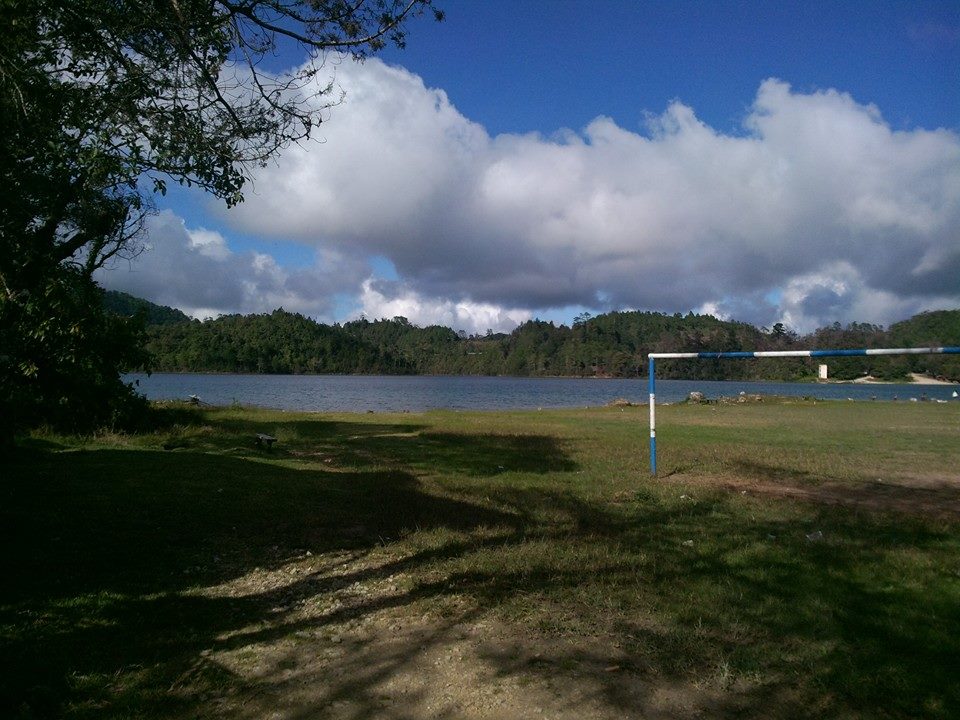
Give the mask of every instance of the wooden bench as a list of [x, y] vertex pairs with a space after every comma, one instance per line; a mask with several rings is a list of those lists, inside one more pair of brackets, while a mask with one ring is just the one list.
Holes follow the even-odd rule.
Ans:
[[272, 448], [272, 444], [276, 442], [277, 438], [263, 433], [258, 433], [256, 436], [256, 442], [257, 446], [265, 446], [268, 450]]

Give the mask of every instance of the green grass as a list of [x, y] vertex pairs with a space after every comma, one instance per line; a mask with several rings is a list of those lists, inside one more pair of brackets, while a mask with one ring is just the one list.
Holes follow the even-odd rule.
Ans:
[[[244, 680], [208, 663], [202, 677], [188, 676], [201, 654], [227, 646], [243, 653], [260, 641], [292, 638], [307, 627], [285, 619], [282, 601], [273, 590], [236, 597], [206, 595], [202, 590], [257, 569], [276, 571], [303, 553], [366, 553], [380, 561], [369, 577], [402, 569], [405, 585], [387, 602], [394, 613], [496, 617], [533, 637], [602, 638], [625, 653], [628, 669], [653, 682], [693, 682], [721, 691], [738, 689], [738, 714], [780, 717], [957, 717], [960, 703], [960, 404], [783, 402], [668, 406], [658, 409], [659, 479], [648, 477], [646, 408], [529, 412], [318, 415], [232, 409], [167, 409], [172, 424], [156, 434], [86, 438], [38, 436], [24, 440], [6, 459], [0, 489], [3, 589], [0, 595], [0, 717], [161, 717], [215, 715], [207, 703], [219, 694], [244, 691]], [[273, 452], [255, 449], [251, 438], [260, 431], [279, 438]], [[563, 658], [529, 667], [525, 672], [549, 674], [564, 669]], [[348, 610], [356, 616], [384, 610], [386, 600]], [[295, 592], [322, 596], [323, 589], [303, 583]], [[170, 693], [187, 682], [196, 692]]]

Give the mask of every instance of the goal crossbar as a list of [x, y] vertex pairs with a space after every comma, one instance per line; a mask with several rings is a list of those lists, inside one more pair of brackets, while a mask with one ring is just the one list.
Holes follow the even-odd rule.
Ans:
[[927, 347], [925, 348], [875, 348], [853, 349], [813, 350], [707, 352], [655, 353], [648, 354], [649, 372], [649, 418], [650, 440], [650, 458], [651, 474], [656, 477], [656, 433], [655, 410], [655, 361], [659, 359], [736, 359], [800, 357], [844, 357], [900, 355], [960, 354], [960, 347]]

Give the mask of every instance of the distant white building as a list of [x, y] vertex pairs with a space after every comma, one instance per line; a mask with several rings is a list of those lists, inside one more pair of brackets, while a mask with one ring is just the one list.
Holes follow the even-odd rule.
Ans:
[[819, 364], [818, 371], [818, 379], [824, 381], [828, 379], [828, 364]]

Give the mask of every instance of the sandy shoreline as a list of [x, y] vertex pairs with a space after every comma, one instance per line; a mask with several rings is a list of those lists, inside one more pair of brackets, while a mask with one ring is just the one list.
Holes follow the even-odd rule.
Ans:
[[[958, 383], [942, 380], [918, 373], [910, 373], [911, 380], [913, 384], [922, 385], [958, 385]], [[871, 376], [866, 376], [849, 381], [850, 382], [857, 384], [896, 384], [889, 381], [878, 380]]]

